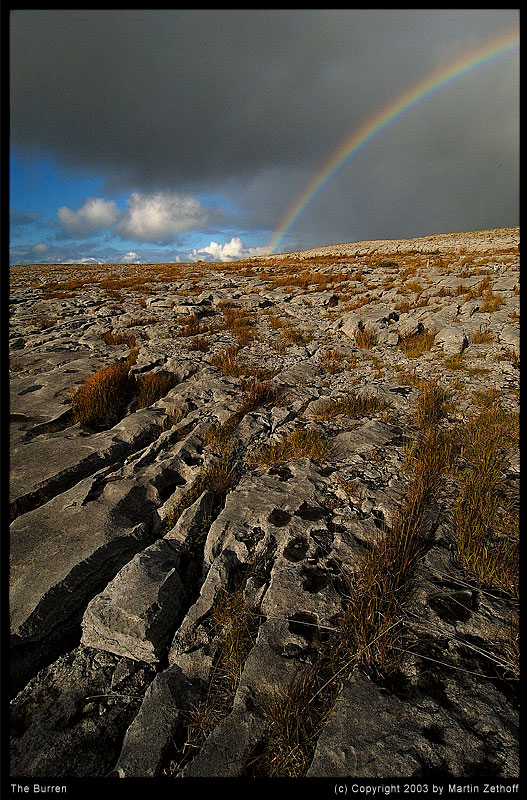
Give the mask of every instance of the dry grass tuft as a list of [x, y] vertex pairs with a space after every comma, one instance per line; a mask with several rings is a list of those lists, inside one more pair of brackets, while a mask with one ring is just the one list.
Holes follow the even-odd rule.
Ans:
[[417, 358], [421, 356], [423, 352], [430, 350], [433, 345], [436, 334], [431, 332], [424, 328], [421, 332], [400, 338], [398, 346], [407, 358]]
[[85, 381], [71, 396], [71, 405], [75, 421], [94, 428], [109, 426], [116, 423], [121, 417], [126, 407], [134, 397], [136, 390], [136, 379], [130, 372], [130, 365], [126, 362], [116, 362], [106, 367], [102, 367]]
[[130, 348], [134, 347], [136, 343], [136, 339], [134, 335], [130, 333], [119, 332], [115, 333], [109, 331], [101, 334], [101, 339], [107, 344], [111, 346], [126, 345]]
[[358, 328], [354, 335], [355, 342], [357, 346], [366, 349], [372, 349], [376, 345], [377, 341], [377, 336], [373, 330], [367, 326], [363, 328]]
[[247, 656], [255, 641], [258, 625], [258, 617], [248, 604], [243, 587], [234, 587], [229, 590], [222, 590], [218, 593], [211, 614], [211, 618], [215, 634], [212, 644], [213, 667], [207, 696], [200, 704], [186, 714], [186, 739], [176, 753], [166, 772], [170, 775], [176, 775], [195, 754], [197, 750], [214, 729], [227, 715], [231, 709]]
[[137, 408], [142, 408], [150, 406], [166, 395], [177, 383], [177, 378], [173, 373], [161, 372], [155, 372], [137, 376], [136, 380], [137, 388]]
[[505, 493], [505, 449], [518, 446], [519, 426], [518, 415], [508, 413], [496, 402], [485, 408], [458, 431], [457, 441], [460, 453], [467, 466], [458, 473], [460, 496], [453, 511], [457, 535], [457, 544], [461, 560], [481, 585], [498, 587], [517, 598], [519, 593], [519, 520], [517, 512]]
[[308, 458], [317, 461], [325, 461], [329, 456], [329, 447], [318, 432], [310, 428], [297, 427], [291, 433], [285, 434], [278, 443], [265, 446], [249, 457], [249, 463], [254, 466], [260, 465], [269, 466], [281, 464], [293, 459]]
[[243, 399], [238, 411], [243, 414], [247, 413], [261, 406], [271, 407], [280, 403], [282, 396], [282, 391], [270, 381], [266, 380], [262, 380], [255, 376], [241, 378], [240, 387], [244, 393]]
[[177, 379], [174, 374], [161, 372], [136, 376], [131, 373], [131, 367], [135, 360], [136, 352], [132, 350], [126, 360], [117, 362], [101, 368], [95, 373], [87, 378], [81, 386], [71, 394], [70, 399], [74, 421], [95, 428], [107, 428], [117, 423], [123, 416], [128, 405], [136, 400], [136, 408], [147, 407], [166, 395], [168, 391], [176, 385]]
[[211, 359], [211, 363], [218, 368], [222, 374], [235, 377], [239, 377], [242, 371], [242, 369], [238, 359], [238, 355], [240, 348], [237, 346], [233, 345], [221, 351]]
[[389, 408], [388, 404], [377, 398], [350, 391], [341, 397], [336, 399], [330, 399], [319, 405], [313, 415], [317, 419], [325, 420], [332, 419], [340, 415], [344, 415], [353, 418], [359, 418]]

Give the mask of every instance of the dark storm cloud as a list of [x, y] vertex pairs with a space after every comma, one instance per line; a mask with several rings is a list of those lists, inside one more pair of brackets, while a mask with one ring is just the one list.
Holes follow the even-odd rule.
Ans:
[[[518, 21], [517, 10], [272, 10], [122, 10], [14, 11], [11, 15], [11, 139], [13, 147], [56, 156], [64, 165], [105, 175], [108, 189], [145, 192], [221, 192], [249, 212], [247, 224], [273, 229], [310, 177], [352, 131], [389, 102], [437, 68], [510, 30]], [[463, 178], [474, 194], [488, 187], [489, 153], [503, 165], [508, 185], [515, 180], [517, 137], [517, 66], [509, 60], [474, 78], [468, 91], [453, 91], [443, 106], [442, 125], [432, 111], [415, 115], [415, 128], [401, 127], [407, 138], [383, 150], [381, 142], [374, 167], [357, 162], [351, 190], [344, 171], [336, 178], [331, 203], [307, 210], [298, 225], [313, 235], [342, 241], [370, 219], [364, 210], [373, 204], [373, 189], [394, 202], [394, 226], [408, 211], [427, 178], [420, 164], [412, 178], [412, 166], [424, 157], [430, 180], [438, 181], [432, 202], [440, 206], [451, 201], [451, 214], [442, 213], [446, 225], [458, 212], [465, 188], [452, 198], [453, 175], [464, 169], [468, 155], [473, 174]], [[511, 191], [500, 194], [505, 214], [514, 214], [517, 200]], [[441, 193], [441, 170], [447, 166], [446, 190]], [[414, 187], [407, 198], [403, 189], [409, 181]], [[471, 90], [477, 102], [466, 102]]]

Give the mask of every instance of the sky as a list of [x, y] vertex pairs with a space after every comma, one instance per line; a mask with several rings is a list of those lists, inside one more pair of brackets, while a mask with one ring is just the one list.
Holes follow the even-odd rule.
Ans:
[[[223, 261], [344, 242], [423, 236], [519, 225], [519, 81], [519, 9], [345, 9], [17, 10], [9, 12], [10, 86], [10, 263], [144, 263], [208, 260]], [[447, 75], [449, 66], [463, 64], [508, 36], [514, 43], [440, 84], [372, 136], [331, 171], [332, 158], [360, 131], [433, 75]], [[323, 185], [310, 194], [315, 176], [324, 176]]]

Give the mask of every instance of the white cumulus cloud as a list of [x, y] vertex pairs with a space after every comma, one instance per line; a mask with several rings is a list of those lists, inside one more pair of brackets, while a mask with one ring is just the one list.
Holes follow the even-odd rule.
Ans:
[[267, 250], [262, 247], [249, 247], [244, 245], [239, 237], [232, 237], [231, 240], [223, 245], [213, 241], [206, 247], [195, 250], [194, 249], [190, 255], [191, 260], [195, 260], [200, 259], [202, 255], [209, 255], [213, 261], [222, 261], [222, 262], [247, 258], [264, 254]]
[[207, 219], [207, 211], [196, 198], [185, 194], [163, 192], [152, 194], [146, 194], [139, 192], [133, 192], [128, 201], [128, 211], [123, 214], [118, 226], [118, 231], [121, 236], [145, 242], [168, 242], [174, 239], [177, 234], [194, 229], [204, 224]]
[[58, 210], [57, 215], [66, 232], [70, 234], [82, 235], [91, 234], [109, 227], [114, 224], [120, 214], [114, 201], [106, 201], [101, 198], [88, 198], [82, 207], [75, 212], [66, 206], [61, 206]]
[[123, 263], [142, 263], [142, 262], [137, 253], [133, 251], [130, 251], [122, 256], [121, 261]]
[[49, 246], [45, 243], [39, 243], [35, 245], [34, 245], [32, 249], [35, 254], [41, 254], [45, 253], [49, 250]]

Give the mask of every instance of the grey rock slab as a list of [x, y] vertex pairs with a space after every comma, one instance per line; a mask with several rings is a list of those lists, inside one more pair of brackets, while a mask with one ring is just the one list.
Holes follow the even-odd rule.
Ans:
[[34, 503], [39, 497], [52, 496], [58, 492], [69, 488], [80, 480], [110, 464], [126, 459], [133, 451], [144, 447], [160, 434], [165, 416], [163, 409], [141, 409], [130, 415], [108, 431], [87, 435], [82, 426], [76, 425], [68, 429], [68, 433], [47, 433], [28, 440], [20, 440], [11, 448], [10, 479], [10, 504]]
[[[384, 692], [369, 679], [357, 672], [343, 688], [318, 741], [313, 761], [307, 773], [308, 777], [343, 777], [352, 775], [358, 778], [409, 777], [429, 774], [432, 770], [439, 774], [447, 774], [453, 777], [465, 777], [473, 764], [489, 762], [488, 749], [484, 742], [489, 740], [473, 730], [467, 729], [468, 716], [463, 710], [473, 706], [470, 692], [461, 688], [452, 708], [444, 707], [429, 698], [423, 697], [421, 702], [406, 702], [395, 695]], [[494, 776], [514, 777], [518, 774], [513, 751], [508, 753], [504, 764], [502, 753], [513, 747], [513, 738], [499, 717], [506, 711], [504, 701], [497, 688], [487, 684], [481, 690], [482, 702], [478, 704], [481, 728], [486, 727], [488, 736], [500, 741], [500, 753], [491, 769]]]
[[391, 444], [402, 445], [402, 432], [400, 427], [377, 419], [370, 419], [361, 424], [353, 430], [338, 433], [333, 440], [332, 445], [335, 460], [343, 460], [353, 454], [365, 455], [378, 448], [382, 449]]
[[207, 778], [238, 777], [243, 775], [245, 766], [256, 746], [260, 741], [264, 727], [264, 721], [260, 716], [249, 713], [243, 708], [233, 710], [213, 731], [202, 746], [197, 756], [182, 770], [180, 777], [189, 779], [203, 777]]
[[465, 330], [459, 325], [449, 325], [437, 331], [434, 344], [440, 346], [446, 355], [454, 355], [462, 353], [469, 343]]
[[62, 413], [69, 404], [70, 392], [79, 384], [99, 367], [101, 362], [90, 358], [69, 358], [61, 352], [56, 357], [58, 364], [44, 370], [43, 367], [47, 365], [41, 355], [39, 358], [40, 368], [38, 374], [18, 378], [13, 376], [10, 381], [10, 412], [15, 413], [22, 413], [37, 423], [47, 421]]
[[156, 663], [166, 654], [170, 636], [176, 628], [187, 606], [193, 587], [184, 583], [187, 570], [182, 563], [197, 534], [213, 508], [213, 493], [207, 492], [185, 511], [171, 531], [135, 556], [124, 566], [103, 591], [90, 601], [82, 619], [82, 644], [148, 663]]
[[518, 357], [520, 353], [520, 331], [518, 326], [506, 325], [499, 331], [499, 342], [506, 348], [510, 348]]
[[133, 557], [119, 572], [103, 591], [91, 600], [83, 616], [81, 641], [85, 645], [149, 663], [157, 663], [164, 653], [171, 632], [174, 628], [185, 606], [186, 592], [177, 569], [180, 563], [180, 553], [165, 540], [159, 540]]
[[104, 778], [114, 765], [123, 736], [140, 707], [144, 690], [153, 677], [153, 672], [147, 665], [132, 662], [133, 668], [122, 669], [119, 684], [112, 686], [113, 678], [125, 660], [89, 648], [77, 647], [38, 673], [11, 702], [11, 724], [10, 759], [11, 774], [35, 779], [34, 783], [58, 784], [63, 777]]
[[[55, 628], [62, 618], [70, 616], [90, 592], [90, 578], [93, 586], [99, 585], [105, 579], [104, 563], [108, 562], [112, 565], [123, 556], [127, 561], [148, 535], [145, 515], [134, 524], [130, 517], [115, 510], [115, 506], [121, 501], [125, 509], [131, 513], [135, 495], [144, 497], [145, 492], [128, 481], [122, 481], [120, 487], [106, 503], [101, 498], [104, 489], [98, 489], [97, 482], [106, 480], [103, 472], [80, 482], [73, 488], [38, 508], [19, 517], [10, 526], [10, 614], [12, 631], [20, 637], [44, 637], [50, 628]], [[86, 508], [90, 500], [90, 493], [97, 495], [100, 490], [98, 502], [91, 502], [88, 513]], [[67, 596], [69, 603], [63, 604]]]
[[104, 588], [133, 556], [158, 538], [159, 520], [157, 513], [160, 497], [156, 484], [161, 467], [152, 466], [150, 470], [127, 477], [110, 471], [111, 466], [79, 482], [72, 488], [34, 510], [23, 514], [13, 521], [10, 530], [10, 613], [13, 650], [12, 662], [15, 673], [24, 674], [60, 646], [60, 642], [78, 625], [89, 601]]
[[162, 775], [175, 739], [184, 732], [188, 712], [200, 699], [199, 684], [196, 686], [179, 664], [175, 664], [157, 675], [147, 689], [139, 710], [126, 732], [120, 753], [109, 777], [130, 778], [136, 777], [143, 778], [154, 777]]

